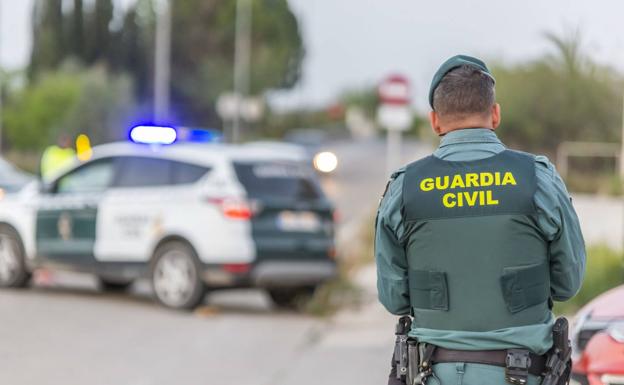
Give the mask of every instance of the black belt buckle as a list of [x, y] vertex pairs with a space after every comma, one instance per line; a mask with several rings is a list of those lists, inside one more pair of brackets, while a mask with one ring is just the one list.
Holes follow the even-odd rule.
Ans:
[[530, 353], [528, 350], [516, 349], [511, 349], [507, 351], [506, 361], [505, 376], [506, 381], [515, 385], [524, 385], [527, 383], [529, 370], [531, 364]]

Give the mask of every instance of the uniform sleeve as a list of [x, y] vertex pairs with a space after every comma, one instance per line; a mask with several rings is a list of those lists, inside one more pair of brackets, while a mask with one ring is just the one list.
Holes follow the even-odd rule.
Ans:
[[377, 268], [377, 284], [379, 300], [389, 312], [398, 315], [405, 315], [410, 313], [410, 306], [407, 276], [407, 261], [404, 248], [400, 240], [404, 233], [401, 214], [401, 195], [403, 179], [403, 175], [400, 171], [393, 176], [380, 203], [375, 224], [375, 257]]
[[575, 295], [581, 287], [585, 271], [586, 257], [585, 246], [578, 218], [573, 206], [570, 196], [561, 178], [546, 157], [538, 156], [536, 160], [537, 189], [535, 199], [538, 212], [538, 225], [549, 244], [551, 291], [551, 298], [556, 301], [567, 301]]

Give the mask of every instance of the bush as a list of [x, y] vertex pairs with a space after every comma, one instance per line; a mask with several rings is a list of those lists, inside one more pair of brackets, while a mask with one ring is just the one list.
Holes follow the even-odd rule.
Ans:
[[619, 285], [624, 284], [624, 255], [615, 251], [604, 245], [588, 247], [586, 273], [582, 288], [578, 294], [572, 299], [564, 303], [557, 303], [555, 307], [555, 312], [559, 314], [572, 314], [584, 305], [602, 293], [610, 289]]
[[104, 67], [96, 67], [86, 70], [69, 62], [67, 67], [55, 72], [42, 74], [36, 82], [11, 94], [5, 107], [3, 114], [6, 137], [13, 150], [37, 153], [55, 142], [61, 133], [73, 136], [82, 133], [89, 135], [93, 145], [124, 138], [132, 116], [135, 111], [135, 103], [132, 93], [132, 82], [126, 75], [110, 75]]
[[597, 172], [591, 173], [581, 173], [575, 172], [569, 174], [565, 179], [568, 190], [577, 193], [594, 194], [612, 196], [617, 196], [622, 195], [622, 181], [618, 176], [611, 173], [601, 173]]
[[344, 308], [358, 308], [364, 301], [364, 291], [353, 280], [353, 276], [358, 269], [365, 265], [373, 262], [374, 232], [372, 231], [373, 227], [373, 217], [371, 216], [369, 220], [364, 221], [351, 241], [339, 249], [338, 261], [338, 273], [337, 277], [325, 283], [317, 289], [311, 301], [303, 309], [309, 314], [319, 316], [329, 316]]

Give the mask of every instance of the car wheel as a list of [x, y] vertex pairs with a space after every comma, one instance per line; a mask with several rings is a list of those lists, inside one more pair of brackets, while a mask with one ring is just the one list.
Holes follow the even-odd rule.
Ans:
[[25, 265], [25, 253], [18, 235], [12, 228], [5, 225], [0, 225], [0, 287], [11, 288], [21, 288], [27, 286], [30, 279], [30, 274]]
[[187, 243], [176, 241], [166, 243], [158, 248], [155, 253], [153, 261], [151, 279], [155, 296], [160, 303], [170, 308], [185, 310], [193, 309], [203, 301], [205, 292], [205, 287], [200, 276], [200, 268], [197, 256], [194, 251]]
[[111, 292], [120, 292], [125, 291], [132, 285], [133, 281], [122, 281], [107, 279], [109, 278], [98, 277], [99, 288], [104, 291]]
[[309, 302], [313, 295], [316, 288], [314, 287], [302, 287], [300, 288], [289, 288], [267, 289], [269, 296], [275, 305], [280, 308], [294, 310], [298, 310], [305, 306]]

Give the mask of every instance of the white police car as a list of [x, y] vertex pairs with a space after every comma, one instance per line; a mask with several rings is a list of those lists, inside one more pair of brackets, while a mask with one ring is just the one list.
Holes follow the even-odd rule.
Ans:
[[[95, 274], [105, 289], [125, 289], [137, 278], [150, 277], [156, 298], [167, 307], [189, 309], [201, 303], [206, 288], [261, 287], [266, 289], [276, 304], [289, 307], [301, 293], [308, 293], [335, 274], [333, 209], [318, 185], [314, 172], [297, 151], [277, 151], [269, 146], [184, 143], [178, 142], [172, 145], [152, 145], [123, 142], [94, 147], [90, 161], [75, 164], [43, 187], [33, 184], [13, 196], [7, 195], [0, 203], [0, 287], [21, 287], [27, 285], [31, 271], [39, 267], [63, 268]], [[175, 129], [144, 127], [144, 133], [131, 136], [140, 142], [175, 142]]]

